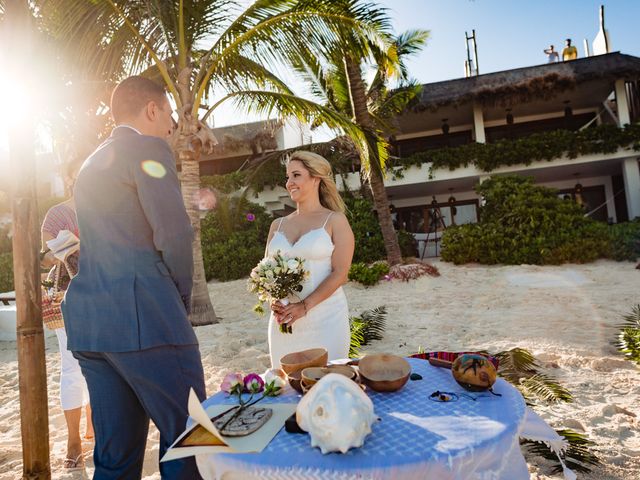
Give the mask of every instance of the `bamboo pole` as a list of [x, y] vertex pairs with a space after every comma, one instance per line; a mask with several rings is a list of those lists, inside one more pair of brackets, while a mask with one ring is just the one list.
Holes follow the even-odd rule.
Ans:
[[[50, 480], [47, 385], [44, 338], [41, 314], [40, 267], [39, 263], [40, 235], [37, 206], [34, 143], [35, 135], [32, 120], [33, 112], [27, 111], [29, 102], [25, 101], [25, 111], [17, 112], [9, 130], [9, 147], [13, 186], [12, 198], [14, 279], [16, 295], [17, 317], [17, 340], [21, 428], [23, 456], [23, 480]], [[28, 63], [33, 61], [32, 34], [32, 18], [26, 2], [9, 1], [6, 5], [6, 18], [12, 45], [17, 46], [10, 60], [9, 78], [16, 82], [28, 82], [30, 76]]]

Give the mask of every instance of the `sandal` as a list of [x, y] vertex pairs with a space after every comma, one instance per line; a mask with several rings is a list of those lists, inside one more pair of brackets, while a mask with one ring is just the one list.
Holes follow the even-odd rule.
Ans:
[[81, 452], [75, 459], [67, 457], [64, 461], [64, 468], [68, 470], [79, 469], [84, 468], [84, 462], [83, 455]]

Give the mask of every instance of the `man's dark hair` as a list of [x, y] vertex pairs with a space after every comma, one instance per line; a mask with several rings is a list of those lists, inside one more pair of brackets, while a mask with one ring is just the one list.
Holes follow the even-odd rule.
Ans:
[[163, 105], [163, 98], [166, 98], [166, 93], [164, 88], [156, 83], [146, 78], [139, 76], [131, 76], [120, 82], [112, 92], [111, 101], [111, 114], [114, 120], [117, 124], [136, 116], [151, 101], [156, 102], [159, 106]]

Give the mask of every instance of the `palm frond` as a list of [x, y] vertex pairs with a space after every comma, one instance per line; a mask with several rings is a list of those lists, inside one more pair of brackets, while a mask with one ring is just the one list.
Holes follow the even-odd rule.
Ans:
[[541, 401], [548, 403], [558, 402], [562, 401], [567, 402], [571, 402], [573, 398], [570, 392], [556, 381], [553, 377], [539, 372], [539, 364], [535, 358], [528, 350], [520, 348], [515, 348], [508, 351], [499, 352], [495, 355], [501, 364], [497, 374], [518, 388], [529, 404]]
[[361, 322], [350, 322], [350, 337], [349, 358], [358, 358], [361, 354], [361, 349], [364, 344], [364, 333], [363, 333], [365, 325]]
[[[595, 444], [584, 435], [569, 429], [555, 430], [558, 434], [566, 439], [568, 443], [568, 449], [563, 453], [563, 458], [568, 468], [578, 472], [587, 473], [591, 471], [591, 466], [596, 466], [601, 464], [601, 460], [591, 449]], [[557, 458], [556, 454], [545, 444], [528, 440], [524, 440], [520, 443], [525, 447], [525, 456], [540, 456], [555, 463], [551, 473], [558, 473], [562, 471], [562, 467]]]
[[360, 345], [364, 346], [370, 344], [373, 340], [382, 340], [386, 325], [386, 319], [387, 311], [386, 306], [380, 306], [373, 309], [361, 312], [360, 317], [350, 317], [350, 321], [351, 331], [355, 330], [361, 334]]
[[618, 336], [614, 344], [620, 352], [624, 354], [626, 358], [640, 365], [640, 304], [636, 304], [632, 309], [630, 313], [623, 316], [624, 322], [616, 327], [620, 330]]
[[571, 393], [554, 379], [544, 374], [538, 373], [526, 378], [522, 378], [516, 387], [520, 390], [526, 400], [531, 401], [540, 400], [549, 403], [562, 401], [567, 402], [572, 402], [573, 398]]

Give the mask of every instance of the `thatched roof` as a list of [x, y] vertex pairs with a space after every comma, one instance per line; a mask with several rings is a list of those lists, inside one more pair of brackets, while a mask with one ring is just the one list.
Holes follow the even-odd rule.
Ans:
[[601, 79], [612, 81], [619, 78], [634, 80], [640, 79], [640, 58], [616, 52], [607, 54], [583, 58], [571, 61], [532, 66], [480, 75], [474, 77], [424, 84], [421, 99], [410, 109], [417, 112], [436, 109], [442, 106], [476, 101], [485, 104], [525, 102], [533, 98], [545, 99], [565, 90], [571, 90], [581, 83]]

